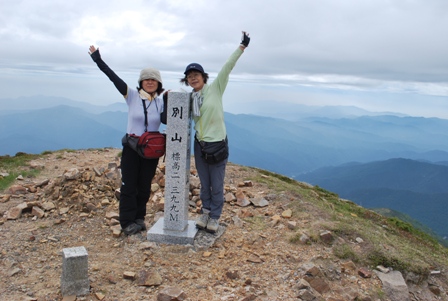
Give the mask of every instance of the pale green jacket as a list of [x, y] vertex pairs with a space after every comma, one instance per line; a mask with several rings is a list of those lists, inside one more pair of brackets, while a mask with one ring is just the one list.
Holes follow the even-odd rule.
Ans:
[[222, 99], [225, 90], [229, 79], [229, 75], [243, 51], [238, 47], [228, 59], [218, 74], [217, 78], [210, 84], [205, 84], [201, 90], [201, 94], [203, 97], [203, 102], [200, 111], [200, 117], [194, 117], [195, 124], [194, 128], [196, 132], [197, 138], [201, 141], [211, 142], [223, 140], [227, 136], [224, 118], [224, 113]]

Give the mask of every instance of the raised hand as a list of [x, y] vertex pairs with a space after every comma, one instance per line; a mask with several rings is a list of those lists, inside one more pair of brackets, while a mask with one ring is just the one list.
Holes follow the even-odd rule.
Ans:
[[242, 39], [240, 44], [244, 47], [248, 47], [250, 40], [249, 34], [244, 31], [242, 31], [243, 34]]
[[99, 49], [98, 47], [98, 49], [96, 48], [92, 45], [89, 47], [89, 53], [88, 51], [89, 55], [91, 55], [96, 51]]

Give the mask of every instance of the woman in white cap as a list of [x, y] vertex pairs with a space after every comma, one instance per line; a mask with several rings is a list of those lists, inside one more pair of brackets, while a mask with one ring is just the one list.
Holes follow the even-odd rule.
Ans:
[[218, 74], [217, 78], [210, 84], [207, 83], [208, 79], [208, 75], [200, 64], [192, 63], [187, 66], [181, 82], [193, 88], [192, 99], [193, 97], [193, 118], [195, 122], [195, 141], [194, 145], [195, 163], [201, 183], [200, 198], [202, 202], [201, 214], [196, 221], [196, 227], [207, 231], [213, 233], [217, 231], [219, 226], [219, 219], [222, 213], [224, 202], [224, 185], [225, 171], [228, 155], [228, 147], [222, 100], [223, 95], [228, 82], [230, 73], [241, 55], [249, 44], [250, 40], [249, 35], [245, 32], [243, 32], [242, 40], [239, 46], [228, 59]]
[[[146, 214], [146, 207], [150, 194], [151, 182], [155, 174], [158, 163], [158, 159], [147, 159], [140, 157], [138, 153], [128, 145], [126, 137], [132, 134], [140, 136], [146, 131], [158, 131], [161, 123], [161, 115], [164, 109], [162, 80], [159, 70], [152, 68], [142, 69], [138, 81], [138, 87], [135, 89], [131, 88], [120, 78], [112, 71], [102, 59], [99, 52], [94, 46], [89, 46], [89, 54], [100, 70], [104, 72], [123, 96], [128, 106], [128, 119], [126, 136], [122, 140], [123, 148], [121, 162], [122, 183], [121, 187], [119, 207], [119, 217], [121, 226], [125, 235], [131, 235], [147, 229], [144, 221]], [[147, 114], [147, 118], [145, 118], [145, 107]]]

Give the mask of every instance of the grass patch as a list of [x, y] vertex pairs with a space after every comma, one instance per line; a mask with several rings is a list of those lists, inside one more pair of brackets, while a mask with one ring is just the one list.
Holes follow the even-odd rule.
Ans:
[[257, 171], [256, 175], [250, 180], [261, 184], [265, 184], [269, 189], [278, 194], [283, 194], [286, 192], [292, 196], [299, 196], [296, 198], [301, 199], [302, 194], [306, 194], [309, 190], [310, 186], [307, 184], [299, 182], [291, 178], [278, 174], [264, 170], [256, 168], [251, 168]]
[[408, 271], [412, 270], [418, 274], [426, 274], [430, 271], [428, 266], [421, 266], [411, 265], [411, 262], [397, 256], [391, 255], [390, 252], [386, 252], [378, 248], [376, 248], [366, 254], [366, 259], [370, 262], [371, 266], [376, 266], [380, 265], [393, 268], [395, 270], [404, 271]]
[[251, 229], [254, 230], [264, 230], [267, 226], [265, 219], [263, 216], [256, 216], [252, 217], [244, 218], [244, 221], [246, 221]]
[[297, 183], [297, 181], [289, 177], [279, 174], [275, 173], [260, 169], [254, 168], [260, 173], [267, 176], [279, 179], [281, 181], [290, 184]]
[[354, 262], [358, 262], [359, 261], [359, 257], [357, 254], [349, 244], [344, 243], [344, 244], [337, 245], [333, 247], [333, 254], [337, 257], [341, 259], [350, 260]]
[[393, 228], [397, 229], [402, 232], [406, 232], [422, 240], [424, 240], [430, 242], [433, 246], [437, 246], [439, 242], [438, 242], [437, 238], [430, 234], [429, 234], [414, 226], [411, 223], [403, 221], [398, 218], [394, 217], [390, 218], [388, 218], [387, 221], [389, 226], [393, 226]]
[[411, 224], [400, 220], [400, 219], [393, 217], [394, 218], [389, 218], [388, 221], [389, 225], [392, 225], [401, 230], [410, 233], [416, 233], [415, 229], [413, 228]]
[[302, 233], [298, 232], [297, 232], [289, 238], [289, 242], [294, 243], [299, 243], [301, 240], [300, 239], [302, 235]]
[[427, 275], [430, 267], [444, 265], [448, 265], [448, 250], [439, 244], [428, 236], [410, 234], [415, 233], [416, 229], [411, 228], [400, 221], [395, 221], [391, 224], [386, 218], [379, 216], [372, 219], [365, 218], [363, 214], [356, 217], [349, 215], [341, 215], [334, 216], [338, 221], [332, 231], [337, 235], [349, 241], [354, 242], [357, 237], [362, 238], [364, 242], [360, 243], [357, 253], [358, 260], [365, 265], [374, 267], [378, 265], [382, 265], [402, 271], [411, 271], [417, 274]]
[[319, 233], [313, 229], [309, 230], [308, 230], [306, 234], [299, 231], [294, 234], [289, 238], [289, 242], [292, 243], [296, 244], [298, 243], [302, 243], [301, 240], [302, 235], [306, 235], [308, 237], [308, 241], [307, 239], [306, 244], [311, 245], [312, 243], [316, 243], [320, 240], [319, 235]]
[[28, 166], [28, 162], [41, 156], [41, 155], [32, 154], [28, 154], [20, 152], [13, 156], [0, 156], [0, 171], [9, 174], [8, 176], [4, 177], [0, 177], [0, 191], [4, 191], [6, 189], [14, 182], [19, 175], [22, 175], [24, 178], [29, 177], [34, 177], [40, 173], [40, 170], [34, 169], [30, 169]]

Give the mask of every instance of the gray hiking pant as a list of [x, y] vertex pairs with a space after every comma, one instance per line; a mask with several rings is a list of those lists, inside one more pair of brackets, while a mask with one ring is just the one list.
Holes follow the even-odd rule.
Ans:
[[196, 168], [198, 173], [201, 185], [200, 196], [202, 203], [202, 208], [210, 211], [209, 216], [214, 219], [219, 219], [222, 213], [224, 202], [224, 182], [226, 165], [228, 160], [226, 159], [216, 164], [208, 164], [201, 156], [201, 150], [200, 145], [196, 140], [194, 143], [194, 155]]

